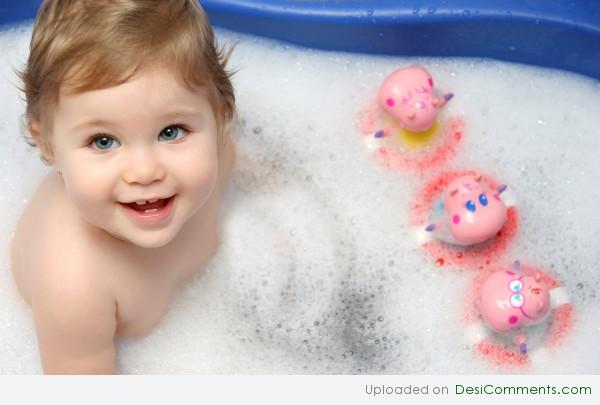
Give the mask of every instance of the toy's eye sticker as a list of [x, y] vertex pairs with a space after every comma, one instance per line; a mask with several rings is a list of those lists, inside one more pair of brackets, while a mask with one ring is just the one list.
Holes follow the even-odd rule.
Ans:
[[512, 291], [517, 292], [521, 291], [523, 287], [523, 283], [519, 280], [514, 280], [509, 283], [509, 289]]
[[390, 107], [393, 107], [395, 103], [395, 102], [393, 98], [389, 98], [386, 100], [386, 104]]
[[471, 200], [468, 200], [465, 204], [466, 209], [471, 212], [475, 212], [476, 211], [476, 207], [475, 203]]
[[513, 294], [510, 299], [510, 304], [514, 307], [518, 308], [522, 306], [524, 303], [524, 298], [522, 294], [518, 293], [517, 294]]
[[485, 194], [484, 195], [483, 193], [479, 195], [479, 201], [481, 205], [485, 207], [486, 206], [488, 205], [488, 200]]

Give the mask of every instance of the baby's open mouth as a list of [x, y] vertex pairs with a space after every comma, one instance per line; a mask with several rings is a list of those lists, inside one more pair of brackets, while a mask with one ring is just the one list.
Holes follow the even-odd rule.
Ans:
[[122, 203], [130, 208], [143, 213], [150, 214], [158, 211], [163, 208], [168, 204], [169, 200], [173, 198], [173, 196], [163, 199], [155, 199], [143, 201], [139, 201], [130, 203]]
[[132, 202], [120, 203], [125, 210], [125, 212], [133, 221], [142, 226], [150, 226], [154, 227], [166, 224], [172, 216], [174, 209], [175, 194], [167, 198], [157, 198], [149, 200], [136, 200]]

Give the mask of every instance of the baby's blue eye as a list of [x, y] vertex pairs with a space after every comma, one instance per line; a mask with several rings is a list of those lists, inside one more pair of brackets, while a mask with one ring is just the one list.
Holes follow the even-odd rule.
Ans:
[[465, 205], [468, 211], [473, 212], [477, 211], [476, 210], [476, 207], [474, 202], [472, 200], [468, 200]]
[[178, 126], [169, 126], [161, 131], [159, 138], [163, 137], [162, 138], [163, 140], [170, 141], [177, 140], [181, 138], [184, 134], [184, 130], [182, 127]]
[[486, 195], [484, 194], [480, 194], [479, 197], [479, 202], [480, 202], [483, 207], [484, 205], [484, 207], [488, 205], [488, 201]]
[[108, 136], [97, 136], [92, 140], [92, 144], [99, 150], [107, 150], [111, 149], [111, 146], [115, 143], [114, 139]]

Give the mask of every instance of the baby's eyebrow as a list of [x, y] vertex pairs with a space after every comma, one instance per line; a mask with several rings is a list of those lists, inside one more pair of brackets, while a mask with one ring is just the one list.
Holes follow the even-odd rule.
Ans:
[[77, 130], [82, 129], [88, 127], [105, 126], [109, 126], [112, 124], [111, 121], [95, 118], [96, 119], [87, 120], [80, 123], [72, 127], [72, 130]]
[[161, 114], [163, 118], [168, 119], [173, 119], [183, 117], [195, 117], [201, 114], [201, 111], [197, 109], [189, 107], [179, 108], [167, 111], [165, 113]]
[[[201, 113], [201, 111], [194, 108], [186, 107], [184, 108], [179, 108], [167, 111], [160, 115], [162, 119], [167, 120], [171, 120], [179, 118], [191, 118], [198, 117]], [[106, 127], [114, 125], [115, 123], [109, 120], [102, 119], [98, 118], [88, 120], [84, 121], [72, 127], [72, 130], [79, 130], [88, 127]]]

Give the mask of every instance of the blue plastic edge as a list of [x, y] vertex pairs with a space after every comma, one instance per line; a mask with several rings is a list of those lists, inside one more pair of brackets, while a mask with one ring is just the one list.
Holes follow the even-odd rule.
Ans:
[[[201, 0], [212, 24], [226, 29], [263, 36], [313, 48], [375, 54], [415, 56], [470, 57], [485, 57], [571, 71], [600, 79], [600, 0], [502, 0], [490, 1], [468, 0], [428, 0], [382, 1], [350, 0], [343, 1], [279, 0]], [[15, 1], [3, 0], [0, 4], [0, 26], [33, 18], [41, 0]]]

